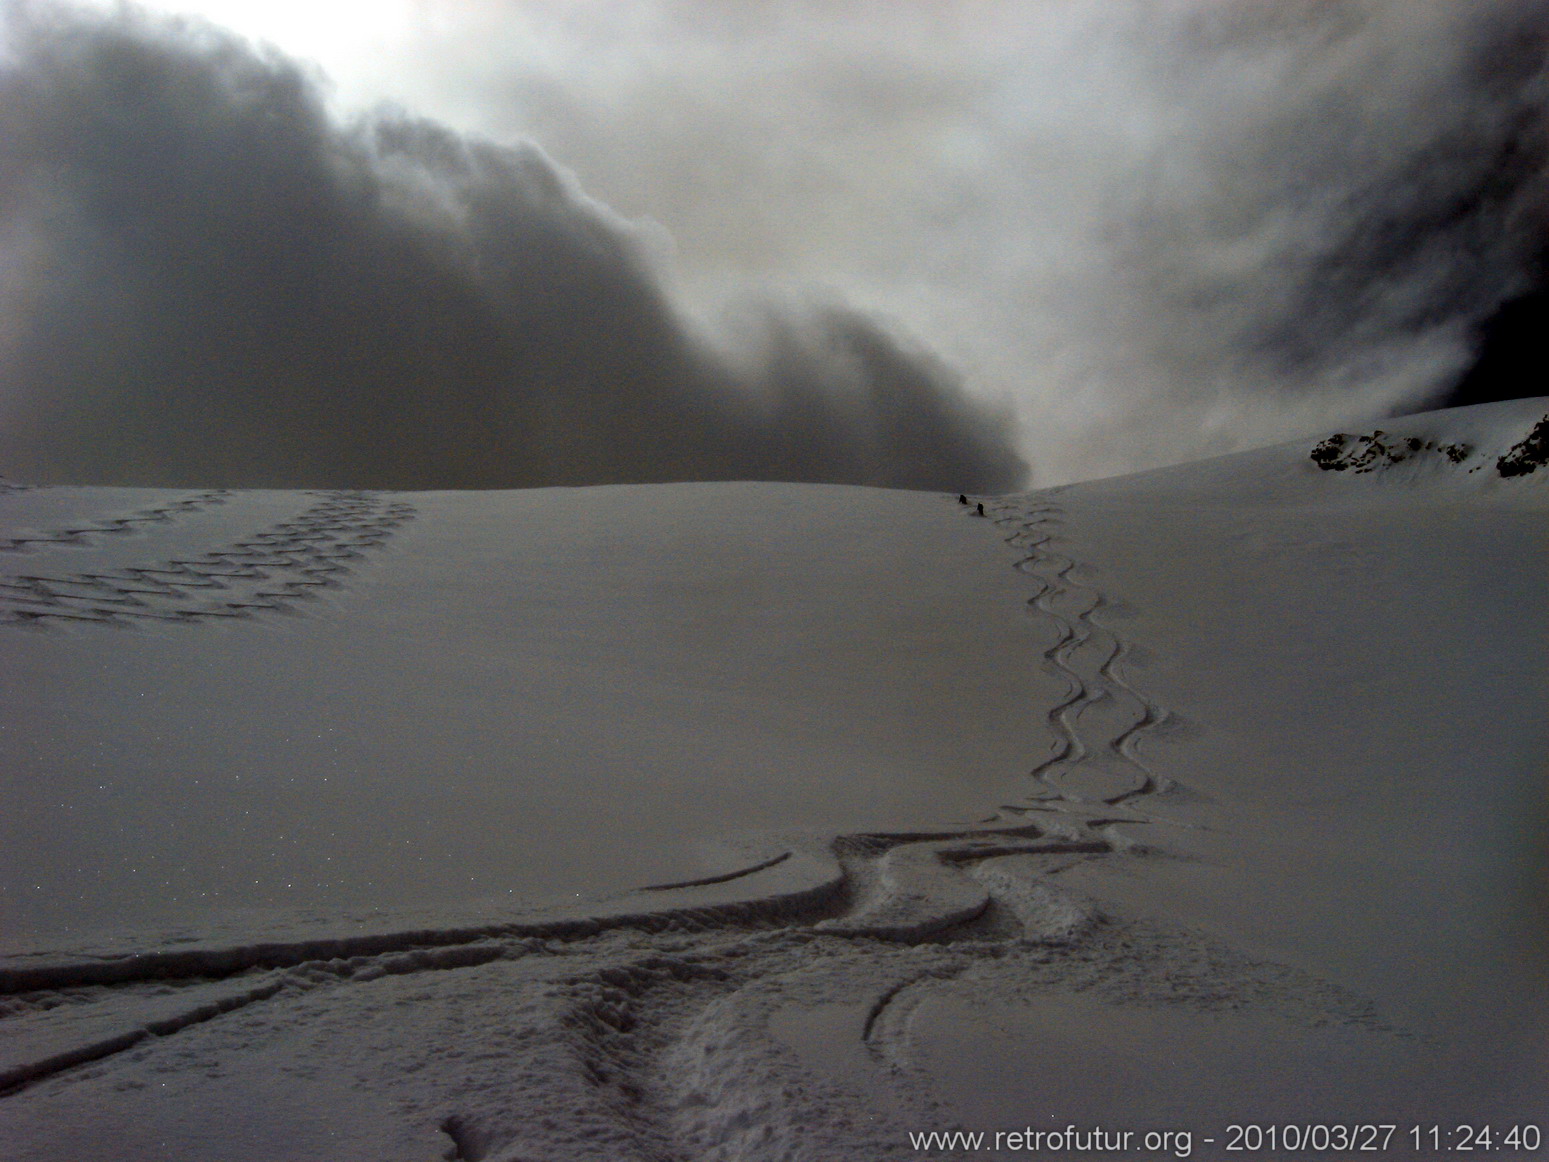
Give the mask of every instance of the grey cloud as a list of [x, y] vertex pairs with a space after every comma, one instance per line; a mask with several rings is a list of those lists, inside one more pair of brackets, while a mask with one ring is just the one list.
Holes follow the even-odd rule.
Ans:
[[[1269, 79], [1251, 101], [1253, 90], [1231, 92], [1178, 143], [1184, 167], [1194, 176], [1155, 199], [1127, 232], [1121, 253], [1136, 271], [1140, 297], [1167, 319], [1189, 316], [1220, 339], [1203, 354], [1274, 391], [1358, 391], [1387, 365], [1415, 364], [1390, 389], [1382, 404], [1423, 403], [1446, 385], [1452, 369], [1439, 352], [1464, 360], [1463, 335], [1504, 299], [1524, 289], [1547, 234], [1549, 4], [1535, 3], [1312, 4], [1294, 0], [1225, 14], [1206, 12], [1182, 27], [1177, 59], [1224, 61]], [[1200, 76], [1168, 76], [1159, 89], [1187, 108], [1207, 103]]]
[[[590, 5], [421, 0], [427, 23], [394, 54], [335, 60], [348, 101], [388, 95], [471, 133], [464, 137], [401, 113], [332, 126], [306, 73], [192, 29], [172, 36], [114, 22], [33, 35], [6, 73], [0, 276], [0, 459], [45, 447], [74, 475], [105, 449], [139, 473], [224, 471], [223, 458], [306, 479], [325, 466], [412, 481], [487, 482], [751, 475], [990, 488], [1016, 477], [1002, 422], [968, 400], [998, 400], [1039, 483], [1146, 467], [1430, 407], [1466, 374], [1501, 302], [1544, 290], [1548, 0], [1031, 0], [1019, 4], [681, 0]], [[132, 69], [164, 77], [165, 93], [126, 89]]]
[[301, 66], [195, 23], [171, 24], [123, 11], [99, 18], [49, 5], [11, 6], [0, 83], [0, 351], [0, 470], [11, 476], [160, 485], [478, 487], [729, 478], [841, 481], [907, 487], [989, 490], [1014, 486], [1024, 469], [997, 416], [964, 396], [948, 370], [875, 318], [841, 306], [775, 313], [720, 347], [686, 324], [639, 236], [532, 145], [500, 146], [403, 113], [380, 112], [340, 127], [326, 113], [318, 80]]
[[1541, 279], [1549, 102], [1544, 71], [1549, 5], [1540, 0], [1051, 0], [1002, 5], [644, 0], [628, 6], [487, 8], [478, 44], [449, 33], [423, 60], [422, 96], [436, 95], [499, 132], [530, 132], [613, 205], [657, 219], [678, 238], [687, 282], [712, 301], [740, 281], [841, 286], [852, 300], [887, 312], [951, 358], [975, 392], [1015, 403], [1024, 449], [1045, 482], [1225, 451], [1435, 403], [1471, 364], [1479, 323]]

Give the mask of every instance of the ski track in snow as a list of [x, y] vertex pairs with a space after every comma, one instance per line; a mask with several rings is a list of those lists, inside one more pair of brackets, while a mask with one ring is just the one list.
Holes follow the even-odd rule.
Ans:
[[[1024, 555], [1016, 567], [1038, 584], [1028, 609], [1055, 632], [1043, 660], [1068, 683], [1068, 693], [1047, 713], [1056, 746], [1030, 773], [1028, 796], [973, 827], [791, 840], [787, 849], [723, 875], [647, 888], [620, 903], [582, 915], [119, 954], [11, 956], [0, 968], [0, 1113], [67, 1096], [75, 1086], [126, 1088], [160, 1053], [217, 1064], [248, 1049], [248, 1038], [211, 1032], [258, 1008], [276, 1010], [265, 1030], [370, 1019], [393, 979], [412, 978], [449, 1014], [470, 1003], [488, 1004], [514, 1039], [479, 1051], [485, 1074], [470, 1074], [461, 1037], [443, 1047], [411, 1021], [388, 1052], [373, 1055], [312, 1040], [319, 1069], [338, 1070], [363, 1089], [400, 1092], [400, 1108], [441, 1138], [448, 1159], [517, 1161], [546, 1157], [652, 1160], [899, 1156], [905, 1128], [947, 1125], [911, 1056], [910, 1018], [933, 991], [951, 987], [1088, 990], [1122, 1004], [1193, 1004], [1203, 1010], [1268, 1004], [1283, 1018], [1311, 1025], [1336, 1021], [1392, 1036], [1365, 1001], [1299, 971], [1252, 959], [1184, 931], [1108, 918], [1059, 886], [1059, 872], [1084, 860], [1156, 857], [1118, 828], [1152, 823], [1145, 806], [1176, 788], [1146, 768], [1139, 748], [1170, 713], [1134, 688], [1123, 670], [1128, 644], [1100, 620], [1105, 595], [1077, 576], [1078, 562], [1052, 549], [1063, 513], [1043, 495], [990, 500], [988, 515]], [[0, 590], [0, 620], [196, 618], [282, 608], [316, 586], [330, 585], [413, 514], [410, 505], [367, 494], [326, 492], [301, 515], [237, 545], [188, 560], [65, 578], [13, 577]], [[835, 1007], [852, 1028], [853, 1070], [869, 1071], [877, 1085], [818, 1070], [778, 1025]], [[113, 521], [68, 535], [115, 535]]]
[[[209, 490], [180, 499], [135, 511], [121, 517], [103, 519], [60, 529], [34, 532], [14, 537], [0, 538], [0, 553], [27, 552], [40, 547], [58, 545], [90, 545], [104, 538], [145, 531], [148, 526], [173, 522], [183, 516], [225, 503], [231, 495], [228, 490]], [[2, 491], [27, 492], [26, 486], [10, 486]]]
[[[1047, 664], [1068, 681], [1068, 695], [1046, 713], [1057, 742], [1053, 754], [1030, 773], [1040, 785], [1039, 796], [1066, 802], [1120, 804], [1174, 789], [1174, 783], [1154, 777], [1137, 752], [1142, 740], [1168, 723], [1171, 713], [1131, 685], [1122, 672], [1130, 644], [1097, 618], [1108, 602], [1097, 588], [1076, 578], [1077, 561], [1050, 548], [1065, 515], [1060, 508], [1045, 498], [1026, 504], [1002, 501], [986, 509], [1000, 528], [1008, 529], [1007, 543], [1026, 552], [1015, 567], [1038, 582], [1040, 589], [1028, 605], [1056, 628], [1056, 641], [1043, 652]], [[1024, 809], [1007, 807], [1013, 814]]]
[[[201, 553], [91, 572], [46, 574], [10, 571], [0, 576], [0, 624], [24, 625], [61, 621], [74, 623], [123, 624], [137, 620], [184, 621], [250, 617], [259, 612], [286, 612], [321, 589], [337, 587], [368, 551], [381, 547], [395, 530], [415, 515], [412, 504], [365, 492], [328, 491], [307, 493], [315, 502], [291, 518], [234, 544]], [[0, 543], [0, 551], [25, 553], [46, 546], [78, 546], [180, 520], [227, 500], [229, 493], [207, 492], [121, 517], [47, 533], [29, 534]]]

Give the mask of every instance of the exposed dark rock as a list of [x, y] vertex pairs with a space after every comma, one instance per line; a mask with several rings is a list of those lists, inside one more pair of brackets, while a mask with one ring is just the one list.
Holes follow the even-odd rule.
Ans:
[[[1432, 454], [1442, 457], [1453, 466], [1462, 465], [1476, 450], [1469, 443], [1439, 443], [1413, 436], [1394, 437], [1379, 429], [1367, 435], [1336, 433], [1317, 443], [1310, 452], [1310, 459], [1322, 469], [1328, 471], [1351, 471], [1360, 474], [1396, 465], [1412, 459], [1422, 459]], [[1496, 460], [1496, 467], [1502, 478], [1526, 475], [1549, 462], [1549, 414], [1545, 414], [1523, 439]], [[1484, 465], [1478, 464], [1468, 470], [1475, 471]]]
[[1511, 477], [1529, 474], [1549, 461], [1549, 414], [1545, 414], [1535, 425], [1525, 438], [1497, 460], [1497, 469], [1502, 477]]

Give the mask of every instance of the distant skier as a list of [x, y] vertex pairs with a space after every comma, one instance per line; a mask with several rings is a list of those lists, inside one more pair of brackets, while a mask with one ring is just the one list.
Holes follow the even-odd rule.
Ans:
[[969, 502], [966, 496], [967, 495], [959, 494], [958, 499], [958, 504], [966, 506]]
[[982, 502], [976, 504], [976, 515], [982, 517], [986, 516], [984, 506]]

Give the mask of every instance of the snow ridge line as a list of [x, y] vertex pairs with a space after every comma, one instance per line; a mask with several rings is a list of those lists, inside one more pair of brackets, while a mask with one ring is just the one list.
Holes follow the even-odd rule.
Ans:
[[134, 620], [188, 621], [215, 618], [247, 618], [264, 611], [285, 612], [323, 588], [336, 587], [368, 550], [380, 548], [396, 529], [415, 517], [414, 505], [365, 492], [330, 491], [310, 493], [317, 501], [292, 520], [281, 522], [236, 544], [197, 556], [104, 572], [61, 576], [14, 575], [0, 580], [0, 624], [35, 624], [52, 620], [124, 624]]
[[661, 892], [714, 885], [742, 878], [781, 864], [790, 858], [791, 853], [787, 851], [758, 863], [722, 874], [675, 882], [649, 885], [639, 888], [638, 891]]
[[[0, 966], [0, 996], [95, 986], [111, 986], [159, 980], [226, 978], [257, 969], [284, 969], [312, 963], [399, 954], [423, 957], [430, 968], [440, 951], [500, 940], [584, 940], [616, 929], [695, 931], [778, 926], [803, 927], [825, 934], [913, 942], [980, 914], [989, 896], [960, 869], [974, 862], [1008, 854], [1100, 854], [1114, 850], [1111, 842], [1062, 821], [1022, 823], [1011, 828], [845, 836], [788, 850], [754, 868], [698, 882], [710, 885], [745, 878], [756, 880], [744, 895], [717, 902], [690, 903], [683, 896], [656, 905], [643, 894], [673, 890], [658, 886], [576, 915], [452, 927], [399, 929], [346, 936], [95, 956], [13, 958]], [[777, 891], [756, 882], [757, 871], [783, 869], [800, 862], [799, 878]], [[874, 865], [874, 889], [857, 894], [849, 866], [859, 859]], [[929, 888], [950, 883], [957, 885], [939, 898], [931, 898]], [[965, 906], [963, 892], [976, 893]]]
[[830, 880], [789, 894], [717, 905], [665, 907], [658, 910], [630, 909], [596, 915], [440, 929], [401, 930], [342, 937], [139, 953], [107, 958], [79, 958], [0, 967], [0, 995], [160, 980], [224, 978], [256, 969], [275, 969], [393, 954], [417, 957], [426, 968], [435, 968], [445, 952], [497, 940], [581, 940], [625, 927], [650, 932], [681, 928], [685, 930], [807, 921], [835, 910], [843, 886], [841, 873]]
[[[229, 490], [215, 489], [197, 493], [179, 500], [135, 511], [123, 517], [102, 519], [77, 527], [39, 532], [18, 537], [0, 538], [0, 552], [28, 552], [39, 545], [91, 545], [104, 538], [140, 531], [147, 525], [171, 523], [181, 517], [226, 503], [232, 494]], [[0, 491], [23, 491], [27, 486], [0, 486]]]
[[115, 1055], [152, 1035], [165, 1036], [280, 993], [286, 987], [300, 988], [396, 975], [464, 969], [591, 940], [622, 928], [648, 934], [675, 932], [693, 933], [803, 924], [839, 909], [843, 882], [836, 865], [833, 878], [794, 891], [716, 905], [666, 907], [654, 911], [623, 908], [611, 913], [532, 922], [374, 933], [350, 937], [129, 954], [121, 957], [78, 958], [0, 967], [0, 996], [26, 997], [72, 990], [140, 986], [150, 982], [198, 983], [240, 978], [254, 972], [278, 973], [259, 986], [240, 990], [214, 1003], [206, 1001], [140, 1026], [134, 1024], [39, 1058], [24, 1057], [0, 1068], [0, 1099], [76, 1067]]
[[[999, 830], [968, 830], [949, 836], [902, 837], [879, 853], [856, 851], [863, 837], [846, 837], [838, 843], [851, 892], [845, 912], [812, 925], [815, 932], [911, 944], [925, 942], [980, 919], [992, 902], [992, 893], [963, 869], [984, 860], [1007, 855], [1059, 856], [1107, 854], [1114, 850], [1112, 843], [1091, 833], [1076, 834], [1056, 827], [1029, 826], [1025, 821], [1018, 827]], [[864, 869], [853, 866], [864, 859], [870, 865]]]
[[[277, 994], [287, 984], [303, 985], [321, 975], [332, 981], [369, 980], [384, 975], [466, 968], [532, 952], [535, 945], [582, 943], [625, 928], [643, 935], [680, 933], [697, 937], [765, 932], [873, 941], [899, 948], [939, 939], [985, 914], [993, 894], [962, 870], [973, 862], [1008, 854], [1102, 854], [1114, 848], [1096, 835], [1074, 838], [1074, 829], [1060, 821], [1051, 825], [968, 831], [844, 836], [817, 847], [788, 851], [731, 877], [738, 880], [804, 862], [804, 881], [785, 891], [754, 888], [740, 899], [697, 904], [681, 900], [656, 908], [646, 898], [630, 897], [587, 915], [453, 928], [389, 931], [345, 937], [45, 960], [0, 966], [0, 996], [26, 998], [69, 990], [230, 979], [256, 972], [281, 972], [279, 983], [246, 990], [213, 1008], [207, 1001], [152, 1025], [128, 1027], [38, 1059], [24, 1059], [0, 1068], [0, 1098], [76, 1067], [114, 1055], [154, 1033], [163, 1036]], [[868, 891], [855, 891], [856, 862], [869, 862]]]
[[1046, 619], [1056, 630], [1056, 641], [1044, 651], [1044, 660], [1067, 681], [1068, 695], [1046, 713], [1057, 742], [1052, 754], [1029, 772], [1038, 785], [1037, 799], [1115, 805], [1170, 789], [1172, 782], [1155, 776], [1137, 753], [1144, 737], [1170, 721], [1170, 711], [1136, 689], [1125, 677], [1121, 666], [1132, 646], [1096, 616], [1108, 605], [1104, 593], [1074, 576], [1078, 561], [1049, 547], [1065, 517], [1062, 508], [1041, 497], [1023, 504], [1002, 500], [988, 507], [996, 524], [1009, 532], [1006, 542], [1024, 553], [1014, 567], [1039, 582], [1039, 591], [1028, 603], [1030, 610]]
[[965, 960], [945, 967], [936, 966], [909, 977], [884, 990], [875, 1000], [867, 1011], [861, 1030], [861, 1040], [869, 1054], [896, 1066], [900, 1064], [894, 1051], [902, 1035], [898, 1026], [902, 1023], [898, 1011], [907, 1007], [898, 999], [907, 991], [927, 982], [938, 983], [949, 982], [963, 975], [972, 965], [972, 960]]
[[201, 1003], [168, 1017], [150, 1020], [76, 1045], [52, 1055], [0, 1069], [0, 1096], [6, 1096], [52, 1075], [120, 1053], [151, 1037], [163, 1037], [273, 996], [282, 990], [286, 982], [282, 980], [268, 980], [261, 984], [217, 1000]]

